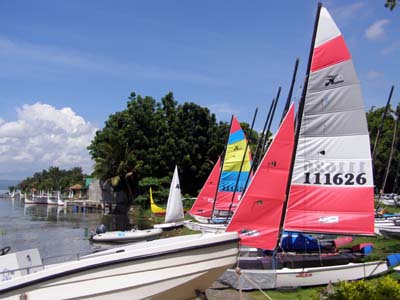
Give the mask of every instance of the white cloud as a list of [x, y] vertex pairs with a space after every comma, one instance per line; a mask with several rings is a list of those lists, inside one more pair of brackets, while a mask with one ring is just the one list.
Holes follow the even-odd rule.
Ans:
[[372, 70], [368, 72], [366, 77], [368, 78], [366, 79], [372, 80], [380, 78], [384, 76], [382, 73]]
[[31, 105], [25, 105], [17, 109], [18, 117], [16, 121], [7, 122], [0, 118], [0, 178], [23, 178], [43, 169], [46, 169], [51, 166], [57, 166], [63, 169], [67, 169], [78, 166], [82, 167], [84, 172], [90, 173], [93, 165], [86, 148], [90, 143], [97, 129], [91, 124], [78, 115], [70, 108], [57, 109], [51, 105], [39, 103]]
[[90, 53], [68, 49], [54, 47], [50, 45], [30, 43], [22, 41], [11, 40], [6, 37], [0, 35], [0, 63], [3, 71], [0, 76], [15, 76], [19, 77], [28, 76], [35, 76], [39, 73], [42, 78], [53, 78], [55, 74], [61, 74], [64, 72], [83, 72], [99, 74], [106, 76], [116, 76], [121, 78], [156, 80], [172, 80], [189, 82], [210, 83], [220, 82], [219, 78], [213, 78], [206, 74], [201, 74], [195, 73], [189, 70], [184, 70], [173, 68], [164, 68], [156, 65], [146, 64], [139, 62], [130, 62], [108, 57], [94, 55]]
[[361, 2], [357, 2], [355, 3], [351, 3], [351, 4], [334, 7], [330, 10], [335, 17], [336, 21], [341, 24], [346, 23], [353, 20], [353, 18], [359, 16], [360, 12], [365, 8], [365, 3]]
[[239, 112], [239, 110], [232, 107], [232, 104], [225, 103], [221, 103], [219, 104], [213, 104], [208, 106], [212, 112], [226, 114], [238, 114]]
[[394, 52], [398, 51], [400, 48], [400, 42], [396, 42], [398, 43], [393, 43], [393, 44], [381, 50], [381, 55], [385, 56], [388, 55], [392, 54]]
[[377, 21], [365, 30], [365, 37], [369, 40], [378, 40], [383, 38], [385, 34], [384, 26], [388, 24], [390, 20], [384, 19]]

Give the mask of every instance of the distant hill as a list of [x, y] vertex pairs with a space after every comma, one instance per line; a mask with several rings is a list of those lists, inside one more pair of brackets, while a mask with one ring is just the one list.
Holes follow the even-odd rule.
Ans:
[[15, 186], [22, 180], [12, 180], [0, 179], [0, 190], [7, 190], [9, 186]]

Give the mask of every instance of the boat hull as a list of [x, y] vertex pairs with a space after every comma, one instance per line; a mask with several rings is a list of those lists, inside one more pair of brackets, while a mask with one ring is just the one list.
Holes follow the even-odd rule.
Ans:
[[29, 300], [42, 299], [171, 299], [181, 300], [196, 297], [196, 290], [204, 290], [209, 286], [228, 268], [235, 264], [238, 251], [238, 234], [224, 234], [196, 235], [165, 239], [131, 245], [113, 249], [91, 255], [79, 261], [63, 264], [35, 273], [16, 278], [12, 280], [0, 283], [0, 298], [5, 299], [19, 299], [26, 296]]
[[386, 261], [375, 261], [363, 263], [351, 263], [344, 265], [339, 265], [322, 267], [306, 268], [301, 268], [293, 269], [289, 268], [262, 270], [253, 269], [249, 270], [240, 269], [241, 274], [239, 280], [236, 270], [232, 269], [228, 269], [218, 280], [220, 282], [233, 288], [245, 290], [264, 289], [289, 288], [323, 285], [330, 283], [335, 283], [340, 281], [361, 279], [379, 275], [388, 271]]
[[184, 226], [184, 221], [178, 221], [177, 222], [163, 223], [159, 224], [155, 224], [152, 226], [156, 229], [168, 230]]
[[380, 235], [381, 233], [384, 237], [389, 238], [395, 239], [399, 240], [400, 238], [400, 226], [394, 226], [392, 227], [384, 227], [380, 228]]
[[162, 234], [162, 229], [147, 229], [145, 230], [121, 231], [112, 231], [94, 235], [91, 239], [95, 242], [104, 242], [123, 243], [127, 243], [139, 241], [148, 240], [154, 239], [158, 237]]
[[226, 225], [222, 224], [202, 223], [198, 222], [194, 222], [187, 220], [189, 221], [184, 221], [184, 223], [183, 225], [189, 229], [194, 231], [209, 232], [224, 232], [226, 229]]

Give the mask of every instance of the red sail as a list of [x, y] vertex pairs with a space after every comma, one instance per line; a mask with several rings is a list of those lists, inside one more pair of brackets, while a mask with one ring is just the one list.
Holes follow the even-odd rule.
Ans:
[[242, 198], [237, 209], [228, 226], [226, 231], [237, 231], [240, 235], [242, 244], [265, 249], [274, 249], [277, 242], [282, 211], [283, 203], [287, 195], [285, 195], [294, 142], [294, 105], [292, 104], [276, 135], [267, 151], [250, 184]]
[[219, 158], [212, 170], [197, 198], [189, 212], [189, 214], [199, 216], [210, 218], [211, 216], [214, 201], [218, 184], [221, 168], [221, 162]]

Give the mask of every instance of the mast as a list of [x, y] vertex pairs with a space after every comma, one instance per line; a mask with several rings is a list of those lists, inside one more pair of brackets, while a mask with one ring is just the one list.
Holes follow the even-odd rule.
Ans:
[[282, 115], [280, 123], [282, 122], [289, 108], [291, 100], [295, 82], [296, 79], [299, 62], [299, 58], [296, 58], [296, 60], [294, 70], [293, 72], [291, 84], [286, 102]]
[[291, 163], [286, 190], [286, 198], [284, 202], [283, 207], [281, 219], [279, 229], [279, 233], [276, 243], [277, 247], [282, 235], [284, 222], [285, 218], [289, 195], [291, 183], [293, 175], [293, 169], [295, 161], [295, 155], [298, 144], [299, 137], [302, 120], [302, 117], [304, 109], [305, 99], [307, 91], [311, 66], [313, 55], [317, 30], [320, 14], [321, 9], [323, 4], [319, 2], [317, 8], [316, 16], [314, 26], [311, 45], [310, 44], [309, 60], [308, 58], [307, 71], [306, 76], [301, 98], [299, 105], [297, 121], [297, 126], [295, 136], [295, 140], [292, 154]]
[[[263, 153], [259, 154], [260, 146], [261, 148], [262, 138], [260, 138], [257, 145], [256, 150], [254, 154], [253, 165], [252, 163], [249, 173], [250, 175], [254, 170], [255, 163], [262, 154]], [[262, 131], [262, 135], [265, 135], [266, 128], [272, 111], [274, 105], [275, 99], [273, 99], [271, 103], [267, 117], [265, 121], [264, 126]], [[244, 187], [243, 193], [245, 192], [249, 182], [250, 176], [248, 176]]]
[[281, 87], [279, 87], [278, 90], [272, 113], [267, 129], [262, 148], [261, 148], [264, 153], [266, 145], [266, 144], [268, 140], [268, 134], [270, 130], [273, 119], [277, 105], [277, 103], [278, 103], [281, 91]]
[[[236, 180], [234, 189], [232, 194], [231, 201], [229, 206], [228, 213], [226, 217], [226, 223], [229, 216], [230, 211], [231, 211], [234, 199], [234, 198], [239, 181], [242, 170], [243, 165], [247, 155], [248, 154], [247, 151], [249, 147], [249, 142], [247, 142], [246, 145], [244, 153], [242, 159], [240, 167], [238, 176]], [[253, 129], [253, 128], [258, 111], [258, 108], [256, 108], [251, 126], [250, 131], [250, 137], [251, 137]], [[250, 177], [250, 173], [249, 171], [248, 178]], [[247, 183], [247, 178], [246, 181]]]
[[383, 182], [380, 190], [378, 196], [376, 213], [379, 207], [382, 194], [384, 193], [384, 191], [389, 173], [392, 159], [395, 147], [395, 146], [397, 143], [397, 132], [400, 119], [399, 115], [396, 120], [393, 133], [391, 149], [385, 174]]
[[[224, 161], [224, 157], [225, 156], [221, 155], [221, 160], [220, 171], [217, 186], [215, 193], [214, 200], [211, 213], [211, 219], [213, 218], [216, 202], [218, 194], [219, 186], [222, 172], [223, 168]], [[230, 133], [230, 131], [232, 124], [234, 116], [232, 114], [231, 118], [228, 135], [225, 145], [225, 150], [224, 148], [223, 154], [227, 152], [226, 151], [229, 139]]]
[[374, 146], [372, 154], [372, 160], [374, 161], [377, 154], [377, 146], [379, 139], [380, 138], [386, 116], [390, 103], [394, 89], [394, 85], [392, 85], [387, 102], [384, 112], [382, 116], [381, 123], [379, 128], [377, 132], [376, 138], [374, 144]]

